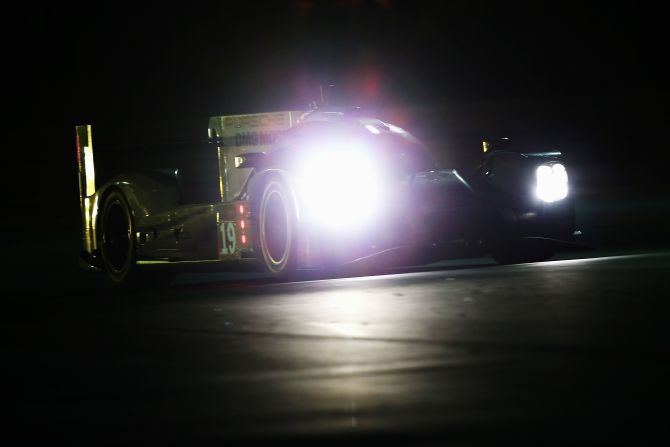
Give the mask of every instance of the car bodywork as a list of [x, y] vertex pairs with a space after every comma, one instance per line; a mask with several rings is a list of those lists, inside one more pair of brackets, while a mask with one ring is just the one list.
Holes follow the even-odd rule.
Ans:
[[[132, 265], [195, 263], [258, 263], [263, 258], [273, 260], [272, 250], [291, 250], [291, 270], [318, 268], [344, 264], [376, 254], [393, 252], [396, 263], [421, 263], [469, 250], [471, 254], [511, 247], [523, 241], [570, 241], [574, 231], [574, 206], [571, 194], [550, 203], [537, 197], [538, 166], [561, 164], [560, 152], [524, 153], [493, 151], [487, 153], [478, 172], [467, 180], [454, 169], [439, 169], [419, 140], [397, 126], [362, 115], [357, 111], [323, 110], [304, 113], [294, 111], [210, 118], [209, 134], [211, 150], [217, 152], [218, 178], [211, 184], [218, 185], [214, 201], [198, 203], [185, 197], [180, 169], [152, 169], [119, 175], [95, 188], [91, 126], [77, 127], [77, 148], [83, 228], [82, 265], [95, 270], [109, 270], [104, 251], [114, 249], [114, 238], [106, 234], [104, 219], [110, 193], [129, 211], [120, 233], [127, 234]], [[273, 231], [279, 235], [280, 242], [271, 241]], [[399, 250], [411, 255], [400, 257]]]

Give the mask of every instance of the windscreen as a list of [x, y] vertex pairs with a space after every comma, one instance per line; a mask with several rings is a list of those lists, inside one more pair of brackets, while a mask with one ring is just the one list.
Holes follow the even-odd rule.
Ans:
[[399, 175], [408, 175], [420, 172], [434, 170], [436, 167], [436, 162], [423, 145], [413, 137], [410, 139], [394, 133], [389, 133], [382, 135], [378, 135], [379, 140], [375, 145], [382, 158], [381, 159], [386, 168]]
[[360, 164], [365, 160], [366, 167], [386, 176], [398, 177], [435, 169], [436, 162], [423, 145], [409, 133], [397, 127], [384, 124], [379, 120], [374, 121], [378, 127], [374, 127], [366, 121], [350, 120], [343, 120], [336, 122], [325, 121], [304, 123], [300, 127], [286, 133], [278, 143], [278, 150], [275, 156], [293, 167], [304, 168], [302, 161], [317, 159], [329, 160], [329, 166], [323, 165], [324, 169], [342, 168], [342, 175], [346, 177], [347, 166], [352, 167], [352, 164]]

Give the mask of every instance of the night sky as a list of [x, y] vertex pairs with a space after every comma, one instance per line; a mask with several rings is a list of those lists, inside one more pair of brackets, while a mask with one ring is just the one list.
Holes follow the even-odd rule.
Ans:
[[[586, 144], [578, 150], [590, 152], [583, 159], [591, 162], [606, 149], [617, 163], [624, 163], [631, 145], [638, 144], [637, 156], [666, 137], [668, 89], [664, 61], [667, 57], [667, 39], [661, 12], [649, 2], [513, 2], [467, 1], [441, 2], [385, 0], [297, 0], [265, 2], [164, 2], [151, 5], [108, 3], [103, 6], [64, 6], [58, 3], [28, 7], [8, 15], [11, 26], [4, 31], [8, 43], [9, 103], [23, 135], [39, 140], [36, 171], [58, 196], [77, 195], [74, 162], [74, 125], [91, 122], [101, 141], [119, 144], [130, 141], [203, 137], [209, 115], [303, 108], [317, 97], [318, 85], [335, 84], [334, 103], [363, 105], [373, 109], [399, 107], [457, 111], [472, 104], [490, 104], [492, 120], [520, 102], [543, 101], [544, 107], [561, 109], [559, 124], [538, 122], [538, 128], [585, 134], [584, 141], [601, 141], [602, 147]], [[433, 136], [443, 131], [439, 121], [417, 132]], [[453, 118], [448, 132], [457, 133], [468, 127]], [[29, 192], [40, 194], [42, 183]], [[488, 125], [483, 117], [476, 125]]]

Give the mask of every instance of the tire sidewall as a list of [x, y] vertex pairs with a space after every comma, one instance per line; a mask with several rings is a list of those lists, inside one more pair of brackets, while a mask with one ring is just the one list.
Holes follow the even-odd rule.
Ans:
[[[136, 260], [136, 250], [135, 227], [130, 208], [123, 194], [117, 190], [112, 190], [105, 199], [101, 223], [101, 251], [103, 263], [106, 275], [110, 282], [115, 285], [124, 285], [129, 283], [135, 272]], [[128, 226], [128, 246], [125, 261], [121, 267], [117, 269], [112, 264], [108, 250], [109, 227], [110, 225], [109, 219], [111, 210], [117, 206], [122, 210]]]
[[[295, 207], [291, 193], [285, 182], [272, 176], [266, 181], [261, 189], [262, 193], [257, 203], [258, 220], [255, 241], [256, 250], [261, 267], [272, 276], [286, 278], [295, 272], [297, 256], [297, 231]], [[280, 199], [283, 206], [286, 232], [286, 240], [281, 256], [273, 256], [270, 252], [268, 237], [268, 208], [271, 201]]]

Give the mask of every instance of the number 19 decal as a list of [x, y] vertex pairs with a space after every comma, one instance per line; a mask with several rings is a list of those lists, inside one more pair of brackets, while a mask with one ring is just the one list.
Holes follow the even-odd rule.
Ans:
[[222, 222], [220, 226], [221, 238], [222, 242], [220, 255], [230, 255], [235, 253], [236, 245], [236, 234], [234, 222]]

